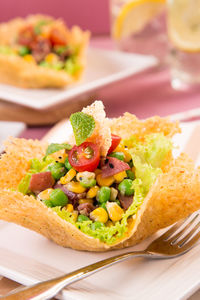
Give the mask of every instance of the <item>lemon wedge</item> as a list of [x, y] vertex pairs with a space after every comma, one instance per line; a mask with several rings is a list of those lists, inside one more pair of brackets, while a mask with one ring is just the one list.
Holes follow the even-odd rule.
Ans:
[[200, 0], [196, 0], [194, 6], [194, 2], [190, 0], [177, 0], [169, 2], [169, 9], [168, 30], [169, 38], [174, 46], [183, 51], [190, 52], [200, 52]]
[[115, 20], [112, 32], [113, 37], [117, 40], [128, 37], [129, 36], [135, 33], [137, 33], [141, 31], [152, 19], [163, 11], [165, 7], [166, 0], [134, 0], [124, 4], [121, 9]]

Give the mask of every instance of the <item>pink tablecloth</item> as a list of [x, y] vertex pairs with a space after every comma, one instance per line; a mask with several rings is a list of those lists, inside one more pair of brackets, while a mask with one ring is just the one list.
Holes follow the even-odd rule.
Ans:
[[[115, 117], [121, 115], [123, 112], [128, 111], [135, 114], [142, 119], [154, 115], [158, 115], [163, 116], [198, 107], [200, 107], [200, 87], [199, 89], [184, 91], [176, 91], [171, 88], [169, 71], [167, 67], [157, 67], [136, 76], [131, 77], [116, 84], [107, 87], [96, 93], [96, 98], [103, 100], [106, 108], [107, 115], [110, 117]], [[41, 138], [48, 131], [50, 127], [42, 128], [28, 128], [22, 135], [23, 137], [30, 138]], [[109, 49], [114, 49], [111, 39], [108, 37], [96, 37], [92, 39], [91, 46], [98, 47]]]

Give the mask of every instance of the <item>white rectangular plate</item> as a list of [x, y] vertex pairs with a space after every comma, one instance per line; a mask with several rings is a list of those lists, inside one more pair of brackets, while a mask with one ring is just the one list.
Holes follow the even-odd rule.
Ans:
[[89, 96], [94, 91], [112, 83], [116, 83], [120, 80], [154, 66], [158, 63], [157, 59], [151, 56], [145, 56], [141, 55], [124, 53], [117, 51], [112, 51], [93, 48], [89, 48], [87, 56], [87, 65], [84, 77], [81, 82], [78, 83], [65, 89], [24, 89], [6, 85], [0, 84], [0, 99], [30, 107], [36, 109], [45, 109], [63, 102], [66, 102], [76, 97], [76, 101], [79, 96], [87, 95]]
[[[200, 287], [200, 247], [197, 247], [185, 255], [177, 259], [152, 261], [143, 259], [137, 259], [131, 260], [121, 263], [74, 284], [65, 289], [60, 297], [63, 299], [84, 300], [106, 300], [111, 299], [122, 300], [126, 299], [135, 300], [166, 300], [170, 299], [177, 300], [181, 300], [185, 299]], [[14, 280], [26, 285], [35, 283], [41, 280], [48, 279], [61, 274], [66, 273], [86, 265], [114, 255], [134, 249], [142, 250], [155, 236], [150, 238], [136, 247], [104, 253], [99, 253], [81, 252], [61, 247], [57, 245], [36, 233], [13, 224], [8, 224], [4, 221], [4, 226], [0, 225], [0, 274]], [[182, 124], [183, 133], [179, 137], [175, 137], [175, 141], [180, 145], [180, 150], [184, 149], [188, 141], [196, 140], [198, 139], [192, 135], [200, 123], [192, 123]], [[67, 124], [61, 124], [61, 127], [57, 127], [48, 138], [49, 141], [62, 141], [67, 139], [69, 133]], [[200, 142], [198, 146], [200, 149]]]

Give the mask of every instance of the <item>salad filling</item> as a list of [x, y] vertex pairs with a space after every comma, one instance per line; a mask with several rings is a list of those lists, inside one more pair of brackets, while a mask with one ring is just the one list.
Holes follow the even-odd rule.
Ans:
[[[136, 214], [145, 197], [158, 176], [162, 173], [162, 163], [172, 149], [172, 141], [161, 133], [147, 134], [143, 140], [140, 140], [133, 135], [129, 139], [124, 140], [119, 136], [112, 134], [112, 143], [106, 156], [102, 156], [99, 145], [88, 140], [94, 131], [95, 125], [94, 118], [82, 112], [74, 114], [70, 118], [76, 143], [75, 145], [66, 143], [60, 144], [50, 144], [46, 151], [46, 155], [41, 159], [33, 158], [30, 163], [30, 168], [25, 176], [18, 185], [18, 190], [22, 193], [28, 195], [32, 195], [63, 219], [71, 223], [84, 233], [108, 244], [113, 244], [119, 239], [123, 237], [128, 229], [128, 225], [131, 220]], [[83, 130], [85, 126], [88, 130]]]
[[19, 31], [15, 38], [15, 42], [12, 46], [6, 45], [0, 45], [0, 53], [10, 55], [17, 55], [23, 58], [25, 61], [36, 64], [42, 67], [65, 71], [70, 74], [74, 75], [81, 70], [81, 66], [78, 61], [79, 52], [81, 52], [80, 45], [69, 40], [69, 34], [66, 28], [62, 22], [56, 21], [56, 22], [50, 18], [42, 19], [42, 18], [33, 24], [28, 24], [23, 26]]

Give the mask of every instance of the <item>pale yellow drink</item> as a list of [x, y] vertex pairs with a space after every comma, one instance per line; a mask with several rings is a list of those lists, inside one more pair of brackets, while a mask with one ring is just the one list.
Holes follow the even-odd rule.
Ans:
[[168, 0], [168, 34], [172, 45], [171, 60], [172, 84], [174, 88], [180, 88], [183, 86], [190, 86], [194, 84], [200, 84], [200, 0]]

